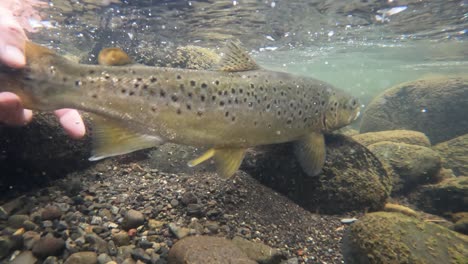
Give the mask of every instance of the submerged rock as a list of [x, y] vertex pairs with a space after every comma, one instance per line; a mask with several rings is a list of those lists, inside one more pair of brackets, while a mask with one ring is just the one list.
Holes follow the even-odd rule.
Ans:
[[369, 209], [378, 210], [383, 207], [391, 190], [391, 181], [380, 161], [367, 149], [350, 138], [340, 135], [326, 135], [326, 159], [322, 174], [314, 177], [307, 177], [298, 163], [294, 155], [290, 144], [282, 144], [263, 147], [249, 152], [241, 168], [263, 183], [282, 193], [287, 195], [309, 210], [330, 213], [342, 213], [348, 211]]
[[430, 185], [425, 185], [420, 187], [410, 195], [410, 200], [422, 210], [426, 212], [441, 215], [448, 213], [465, 211], [468, 207], [468, 176], [461, 176], [448, 179], [446, 179], [439, 183]]
[[246, 254], [249, 258], [254, 260], [258, 263], [263, 264], [271, 264], [280, 263], [284, 259], [279, 251], [268, 246], [264, 244], [247, 240], [238, 236], [237, 236], [232, 239], [232, 242]]
[[468, 134], [466, 134], [455, 138], [438, 144], [433, 147], [434, 150], [438, 152], [442, 159], [443, 166], [450, 169], [457, 175], [468, 175]]
[[387, 130], [389, 131], [370, 132], [361, 134], [353, 135], [352, 138], [364, 146], [368, 146], [372, 144], [384, 141], [394, 142], [399, 143], [403, 143], [428, 147], [432, 146], [427, 136], [422, 133], [417, 131], [405, 130]]
[[221, 263], [244, 264], [253, 264], [258, 263], [251, 259], [233, 243], [225, 238], [204, 236], [199, 236], [195, 237], [188, 237], [179, 241], [173, 246], [169, 252], [169, 263], [178, 264], [202, 264], [200, 263], [209, 264]]
[[420, 184], [438, 182], [438, 177], [441, 166], [441, 160], [437, 153], [429, 148], [421, 146], [385, 141], [369, 145], [368, 149], [377, 156], [379, 160], [389, 165], [392, 169], [393, 181], [393, 186], [392, 193], [399, 193], [408, 191]]
[[468, 256], [468, 238], [436, 224], [424, 221], [398, 213], [380, 212], [367, 214], [355, 223], [351, 225], [345, 236], [343, 243], [343, 251], [345, 262], [350, 264], [385, 263], [466, 263], [466, 256]]
[[360, 128], [360, 133], [399, 129], [408, 129], [423, 132], [430, 140], [434, 144], [445, 141], [464, 134], [468, 133], [468, 120], [466, 117], [466, 109], [468, 109], [468, 77], [435, 77], [403, 83], [387, 90], [372, 100], [363, 115], [362, 122]]

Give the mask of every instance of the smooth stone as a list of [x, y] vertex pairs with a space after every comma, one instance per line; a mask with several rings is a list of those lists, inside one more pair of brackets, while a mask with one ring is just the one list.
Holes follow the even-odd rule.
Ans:
[[46, 258], [42, 264], [58, 264], [59, 262], [57, 257], [55, 256], [50, 256]]
[[4, 258], [5, 257], [12, 251], [13, 247], [13, 242], [6, 236], [1, 236], [0, 239], [0, 259]]
[[149, 263], [151, 261], [151, 257], [143, 250], [145, 249], [140, 248], [136, 248], [132, 250], [131, 255], [134, 260], [141, 261], [145, 263]]
[[0, 219], [3, 220], [7, 220], [9, 216], [10, 215], [14, 212], [15, 212], [21, 209], [27, 202], [27, 197], [25, 196], [21, 196], [19, 197], [14, 199], [0, 206]]
[[168, 257], [168, 262], [172, 264], [193, 264], [197, 263], [212, 264], [218, 263], [253, 264], [258, 263], [251, 259], [231, 241], [220, 237], [198, 236], [190, 236], [175, 243], [174, 246], [170, 249]]
[[112, 239], [114, 241], [115, 245], [119, 247], [122, 246], [128, 245], [130, 242], [130, 237], [127, 232], [123, 231], [113, 234]]
[[108, 253], [108, 246], [106, 241], [97, 235], [93, 233], [92, 233], [85, 235], [85, 241], [90, 244], [94, 251], [95, 251], [98, 253]]
[[468, 134], [463, 135], [444, 142], [442, 142], [434, 146], [433, 149], [440, 155], [442, 159], [442, 163], [445, 168], [449, 168], [458, 176], [468, 176]]
[[91, 223], [91, 225], [98, 225], [102, 224], [102, 218], [99, 216], [92, 216]]
[[262, 264], [276, 264], [281, 262], [281, 261], [286, 259], [281, 253], [281, 252], [262, 243], [253, 242], [237, 236], [232, 239], [233, 244], [243, 251], [249, 258], [258, 262]]
[[32, 231], [37, 229], [38, 227], [35, 223], [29, 220], [26, 220], [23, 224], [24, 228], [28, 231]]
[[8, 218], [8, 222], [7, 223], [9, 227], [14, 228], [20, 228], [24, 226], [24, 222], [28, 221], [29, 220], [29, 216], [27, 215], [20, 214], [16, 215], [13, 215]]
[[196, 195], [191, 192], [187, 192], [183, 194], [181, 198], [181, 203], [186, 206], [190, 204], [196, 204], [198, 203], [198, 199]]
[[113, 240], [110, 240], [108, 243], [108, 251], [110, 256], [116, 256], [118, 253], [118, 249], [115, 244]]
[[29, 251], [24, 251], [19, 254], [19, 255], [15, 257], [15, 259], [7, 263], [14, 264], [34, 264], [36, 263], [38, 259], [33, 255], [32, 251], [27, 250]]
[[351, 224], [357, 221], [359, 219], [353, 218], [344, 218], [339, 221], [343, 224]]
[[127, 231], [128, 230], [133, 228], [137, 228], [139, 226], [144, 224], [144, 219], [145, 221], [144, 215], [139, 211], [133, 210], [129, 210], [125, 215], [123, 225]]
[[149, 219], [148, 224], [149, 228], [152, 230], [156, 230], [162, 228], [164, 226], [165, 222], [160, 221], [153, 219]]
[[59, 207], [55, 206], [49, 206], [45, 207], [41, 214], [42, 220], [51, 220], [58, 219], [62, 216], [62, 212]]
[[44, 258], [50, 256], [57, 256], [62, 253], [62, 252], [65, 247], [65, 241], [61, 238], [57, 238], [50, 234], [47, 235], [43, 237], [42, 237], [35, 243], [34, 244], [32, 248], [32, 251], [34, 255], [40, 258]]
[[68, 257], [64, 263], [65, 264], [96, 264], [97, 262], [97, 255], [95, 252], [89, 251], [84, 251], [82, 252], [78, 252], [74, 253]]

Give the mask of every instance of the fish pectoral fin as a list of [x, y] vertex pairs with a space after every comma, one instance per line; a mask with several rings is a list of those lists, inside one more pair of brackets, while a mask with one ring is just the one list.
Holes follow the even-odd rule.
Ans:
[[226, 50], [224, 55], [221, 60], [217, 68], [217, 70], [221, 71], [232, 72], [255, 70], [260, 68], [255, 61], [241, 45], [240, 41], [229, 41], [226, 46]]
[[93, 131], [92, 129], [93, 145], [92, 155], [89, 159], [90, 161], [94, 161], [113, 156], [125, 154], [147, 148], [155, 147], [164, 143], [160, 137], [137, 133], [128, 129], [118, 122], [93, 115]]
[[245, 155], [246, 149], [244, 148], [212, 148], [207, 151], [199, 157], [195, 159], [188, 162], [188, 165], [191, 167], [198, 165], [203, 162], [213, 157], [217, 169], [217, 173], [224, 178], [230, 178], [239, 168]]
[[308, 134], [301, 139], [295, 142], [294, 149], [295, 154], [299, 162], [305, 173], [309, 176], [315, 176], [321, 173], [322, 168], [325, 162], [325, 144], [324, 135], [321, 133], [314, 133], [316, 132]]

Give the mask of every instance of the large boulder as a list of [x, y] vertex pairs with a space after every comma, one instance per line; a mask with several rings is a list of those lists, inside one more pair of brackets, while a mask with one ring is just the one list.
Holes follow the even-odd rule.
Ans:
[[368, 146], [378, 142], [386, 141], [399, 143], [403, 143], [422, 146], [430, 148], [431, 144], [427, 136], [422, 133], [417, 131], [405, 130], [387, 130], [389, 131], [370, 132], [361, 134], [353, 135], [352, 138], [364, 146]]
[[429, 183], [433, 183], [439, 180], [439, 172], [441, 168], [441, 160], [437, 153], [431, 149], [426, 147], [395, 142], [383, 141], [368, 146], [368, 149], [377, 156], [380, 160], [390, 166], [392, 172], [393, 182], [393, 186], [392, 193], [399, 193], [406, 192], [420, 184]]
[[439, 225], [421, 220], [398, 213], [383, 212], [369, 213], [351, 225], [344, 238], [343, 245], [343, 251], [345, 262], [350, 264], [391, 263], [467, 263], [468, 249], [468, 238]]
[[450, 169], [457, 175], [468, 175], [468, 134], [466, 134], [444, 142], [440, 143], [433, 147], [434, 150], [438, 152], [442, 159], [443, 166]]
[[443, 180], [442, 182], [435, 184], [422, 186], [410, 195], [410, 200], [420, 209], [426, 212], [441, 215], [445, 215], [451, 213], [467, 211], [468, 205], [468, 176], [460, 176]]
[[391, 190], [391, 180], [381, 163], [369, 150], [350, 138], [342, 135], [332, 134], [326, 136], [326, 159], [323, 171], [319, 176], [309, 177], [305, 174], [295, 158], [291, 144], [282, 144], [267, 146], [249, 151], [241, 168], [266, 185], [288, 196], [307, 209], [313, 211], [319, 211], [325, 213], [341, 213], [356, 210], [378, 210], [383, 207]]
[[362, 133], [378, 131], [401, 129], [414, 130], [422, 132], [429, 137], [430, 141], [434, 144], [445, 141], [464, 134], [468, 133], [468, 119], [466, 115], [468, 107], [468, 78], [460, 76], [461, 77], [436, 77], [408, 82], [401, 84], [387, 90], [372, 100], [363, 115], [360, 131]]

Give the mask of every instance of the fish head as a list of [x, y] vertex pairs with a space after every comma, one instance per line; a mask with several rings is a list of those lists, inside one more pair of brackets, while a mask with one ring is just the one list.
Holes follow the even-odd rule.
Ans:
[[348, 125], [354, 121], [359, 117], [360, 113], [360, 104], [358, 99], [343, 93], [344, 94], [335, 93], [332, 97], [331, 95], [324, 117], [324, 125], [326, 131], [332, 131]]

